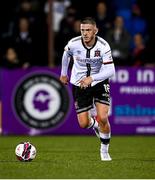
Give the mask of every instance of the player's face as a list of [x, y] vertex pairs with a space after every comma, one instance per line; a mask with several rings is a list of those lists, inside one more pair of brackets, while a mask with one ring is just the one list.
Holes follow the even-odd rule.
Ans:
[[90, 42], [94, 41], [96, 32], [97, 32], [96, 26], [95, 26], [91, 24], [81, 24], [80, 28], [82, 37], [84, 42], [87, 44], [92, 43]]

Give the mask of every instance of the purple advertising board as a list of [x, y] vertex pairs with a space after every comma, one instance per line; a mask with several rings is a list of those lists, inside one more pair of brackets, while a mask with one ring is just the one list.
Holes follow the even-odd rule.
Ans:
[[[74, 107], [74, 104], [71, 91], [71, 85], [65, 87], [59, 80], [60, 68], [36, 67], [32, 67], [34, 68], [10, 70], [2, 69], [0, 71], [0, 97], [2, 105], [2, 131], [4, 135], [23, 135], [30, 134], [28, 135], [70, 134], [93, 134], [93, 130], [86, 130], [79, 127]], [[155, 69], [147, 68], [117, 68], [115, 77], [110, 80], [111, 90], [111, 105], [109, 115], [110, 122], [113, 136], [121, 134], [125, 135], [130, 134], [155, 134], [155, 101], [154, 103], [155, 95]]]
[[52, 134], [68, 134], [91, 133], [81, 129], [78, 124], [76, 114], [74, 108], [71, 92], [71, 87], [63, 86], [59, 81], [60, 68], [39, 68], [35, 67], [30, 69], [20, 70], [22, 69], [7, 71], [9, 70], [1, 69], [1, 92], [0, 90], [2, 105], [2, 133], [5, 135], [11, 134], [20, 135], [24, 135], [29, 134], [29, 135]]
[[111, 81], [111, 91], [112, 103], [110, 115], [112, 130], [113, 134], [155, 134], [155, 69], [147, 68], [117, 68], [116, 75]]

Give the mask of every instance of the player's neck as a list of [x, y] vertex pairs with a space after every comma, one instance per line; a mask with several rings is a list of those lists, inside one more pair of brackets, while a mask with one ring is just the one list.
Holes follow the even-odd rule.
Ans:
[[96, 40], [95, 39], [94, 37], [92, 40], [88, 42], [84, 42], [84, 43], [87, 48], [92, 48], [90, 47], [94, 46]]

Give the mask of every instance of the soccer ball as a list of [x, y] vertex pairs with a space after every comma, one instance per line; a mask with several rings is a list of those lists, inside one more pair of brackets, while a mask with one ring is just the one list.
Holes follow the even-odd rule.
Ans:
[[21, 161], [27, 162], [29, 161], [33, 161], [31, 160], [35, 159], [36, 155], [36, 149], [34, 145], [33, 145], [29, 142], [22, 142], [16, 146], [15, 150], [15, 154], [18, 160]]

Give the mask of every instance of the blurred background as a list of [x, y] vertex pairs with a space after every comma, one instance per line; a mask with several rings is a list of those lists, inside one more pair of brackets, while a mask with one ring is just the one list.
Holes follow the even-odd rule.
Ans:
[[[1, 3], [0, 16], [0, 21], [1, 25], [0, 32], [0, 55], [1, 60], [0, 62], [2, 67], [8, 66], [12, 64], [6, 63], [8, 54], [14, 53], [18, 58], [19, 63], [16, 63], [16, 66], [20, 66], [23, 67], [23, 65], [32, 66], [59, 66], [61, 63], [61, 58], [64, 46], [70, 38], [79, 35], [79, 23], [80, 19], [86, 16], [93, 16], [96, 20], [99, 30], [98, 34], [109, 42], [112, 48], [114, 58], [116, 65], [124, 66], [147, 66], [149, 65], [154, 66], [154, 59], [153, 55], [154, 49], [154, 42], [155, 18], [152, 5], [144, 0], [125, 0], [127, 1], [119, 0], [94, 0], [90, 1], [86, 0], [84, 4], [77, 0], [20, 0], [6, 0]], [[14, 67], [15, 63], [11, 66]]]
[[[109, 113], [114, 134], [155, 134], [155, 104], [152, 102], [155, 96], [155, 61], [154, 57], [155, 45], [154, 47], [155, 39], [154, 33], [155, 29], [155, 23], [154, 8], [151, 2], [144, 0], [85, 0], [84, 2], [77, 0], [6, 0], [1, 2], [0, 9], [0, 107], [0, 123], [1, 133], [5, 135], [12, 134], [28, 134], [32, 135], [45, 134], [90, 134], [93, 132], [85, 132], [78, 127], [76, 116], [73, 105], [70, 86], [67, 88], [61, 85], [65, 95], [57, 88], [56, 83], [60, 83], [58, 79], [60, 74], [61, 59], [64, 47], [69, 40], [74, 37], [80, 35], [79, 27], [80, 19], [86, 16], [91, 16], [95, 18], [99, 29], [98, 35], [105, 39], [110, 44], [114, 61], [116, 68], [116, 77], [112, 79], [111, 84], [112, 105], [110, 113]], [[39, 109], [33, 106], [37, 101]], [[64, 105], [67, 109], [61, 106], [66, 101], [69, 103]], [[53, 102], [51, 98], [57, 98]], [[61, 117], [61, 107], [63, 115]], [[54, 79], [55, 83], [51, 83]], [[41, 78], [40, 74], [44, 75]]]

